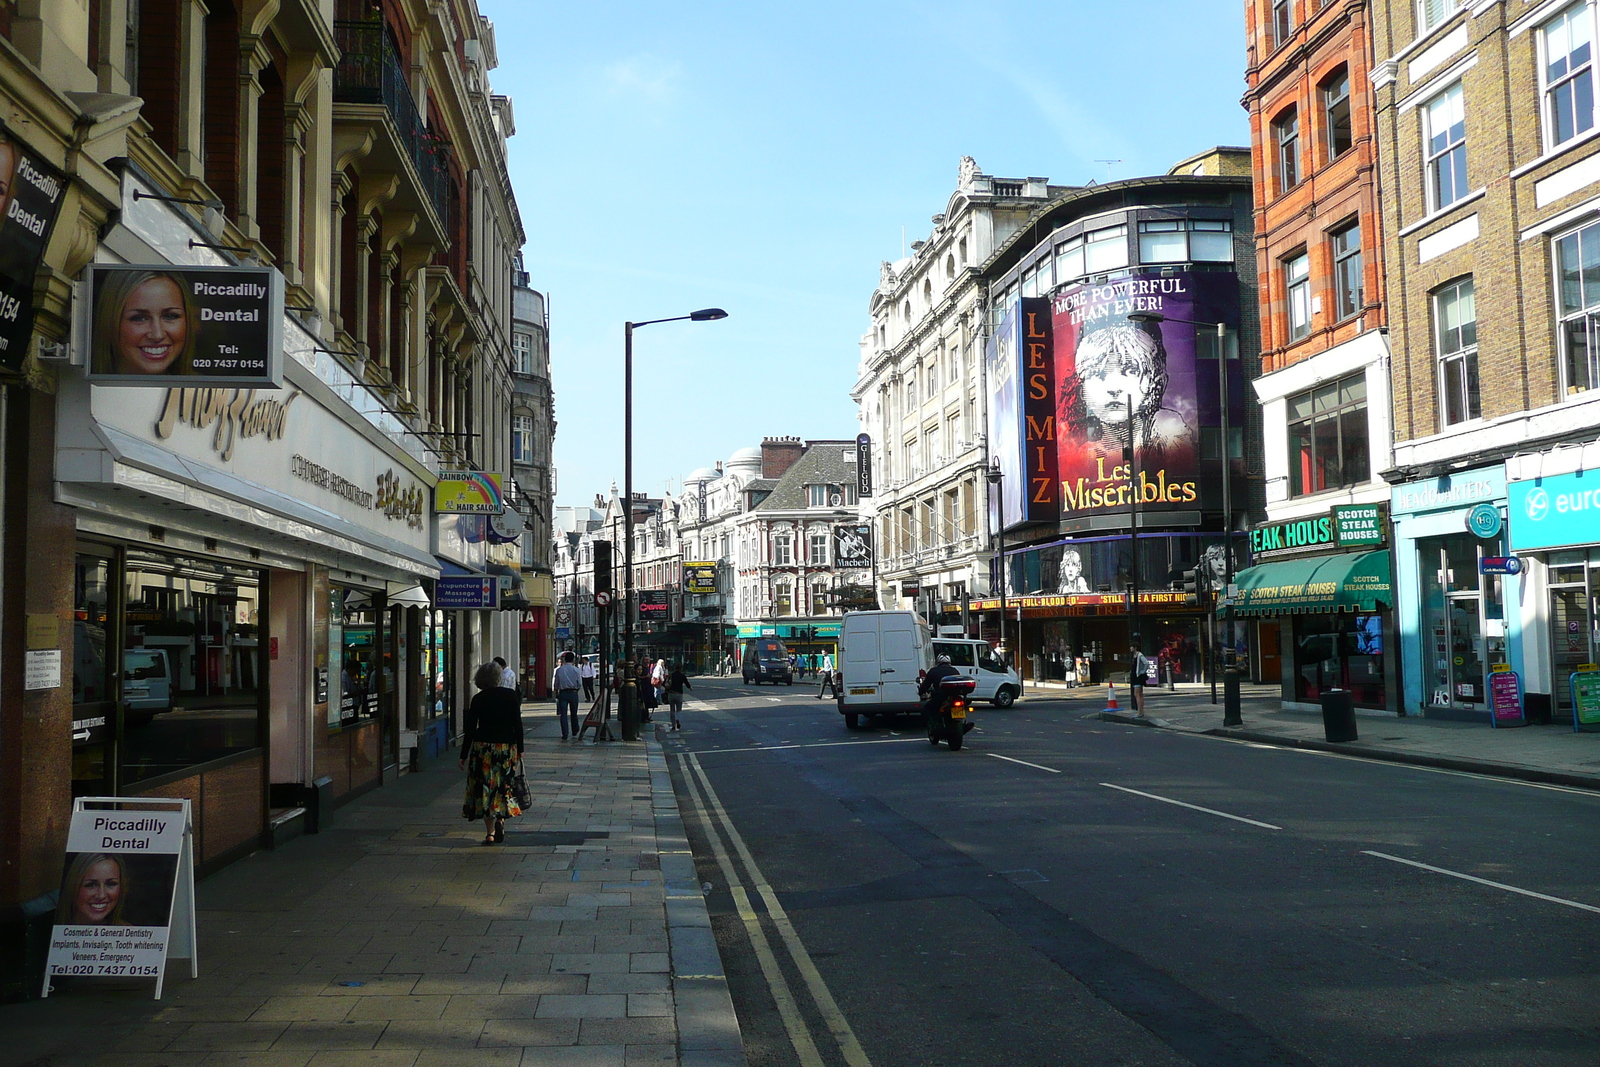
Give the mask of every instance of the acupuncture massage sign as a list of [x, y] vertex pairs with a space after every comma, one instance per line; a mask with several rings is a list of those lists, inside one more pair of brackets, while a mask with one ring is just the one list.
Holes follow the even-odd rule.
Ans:
[[85, 300], [80, 301], [80, 336], [87, 338], [89, 381], [100, 384], [177, 387], [242, 386], [276, 389], [281, 383], [284, 302], [282, 276], [272, 267], [201, 267], [160, 264], [95, 264], [88, 269]]
[[191, 810], [187, 799], [83, 798], [75, 801], [50, 944], [42, 996], [49, 996], [54, 979], [155, 979], [155, 998], [160, 999], [168, 956], [190, 959], [191, 977], [197, 976]]

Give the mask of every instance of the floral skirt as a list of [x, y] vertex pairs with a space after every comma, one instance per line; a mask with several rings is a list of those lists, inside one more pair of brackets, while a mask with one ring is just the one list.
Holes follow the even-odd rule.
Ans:
[[467, 760], [468, 775], [462, 811], [464, 819], [475, 820], [491, 817], [505, 819], [520, 815], [522, 810], [513, 793], [513, 781], [520, 767], [520, 758], [515, 744], [474, 742]]

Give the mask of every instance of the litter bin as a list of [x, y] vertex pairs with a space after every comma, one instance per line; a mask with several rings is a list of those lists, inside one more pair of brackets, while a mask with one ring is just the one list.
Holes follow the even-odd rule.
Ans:
[[1326, 738], [1328, 742], [1349, 742], [1358, 740], [1352, 693], [1346, 690], [1331, 689], [1324, 692], [1320, 698]]

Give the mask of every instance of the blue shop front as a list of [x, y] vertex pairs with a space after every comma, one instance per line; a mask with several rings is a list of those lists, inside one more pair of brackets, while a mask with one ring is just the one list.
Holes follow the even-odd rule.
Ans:
[[1395, 486], [1391, 492], [1396, 620], [1400, 649], [1403, 714], [1490, 723], [1489, 676], [1496, 668], [1518, 671], [1531, 704], [1538, 693], [1549, 694], [1548, 672], [1524, 672], [1525, 576], [1483, 572], [1483, 561], [1506, 557], [1507, 480], [1504, 467], [1496, 464]]

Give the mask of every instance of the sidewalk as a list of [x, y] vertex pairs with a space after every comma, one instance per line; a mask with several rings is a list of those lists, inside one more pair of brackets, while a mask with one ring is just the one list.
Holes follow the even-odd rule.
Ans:
[[189, 980], [187, 962], [169, 963], [165, 998], [156, 1003], [147, 984], [124, 990], [60, 989], [48, 999], [0, 1007], [0, 1064], [33, 1067], [478, 1067], [645, 1067], [744, 1067], [742, 1042], [664, 759], [657, 743], [562, 743], [548, 706], [525, 706], [529, 730], [525, 762], [534, 809], [508, 825], [505, 845], [482, 847], [483, 824], [460, 817], [463, 780], [454, 752], [345, 806], [326, 819], [323, 832], [245, 859], [198, 885], [200, 979]]
[[[1246, 685], [1241, 690], [1242, 728], [1224, 728], [1222, 703], [1211, 705], [1209, 686], [1182, 687], [1176, 692], [1150, 687], [1146, 694], [1149, 726], [1216, 735], [1269, 744], [1311, 748], [1391, 761], [1600, 790], [1600, 734], [1574, 733], [1569, 724], [1496, 729], [1485, 723], [1467, 723], [1414, 716], [1398, 717], [1357, 713], [1358, 741], [1327, 743], [1320, 713], [1282, 710], [1278, 686]], [[1032, 691], [1047, 699], [1066, 698], [1105, 708], [1106, 687], [1070, 689], [1043, 688]], [[1101, 719], [1138, 725], [1126, 687], [1117, 687], [1118, 712], [1100, 712]]]

